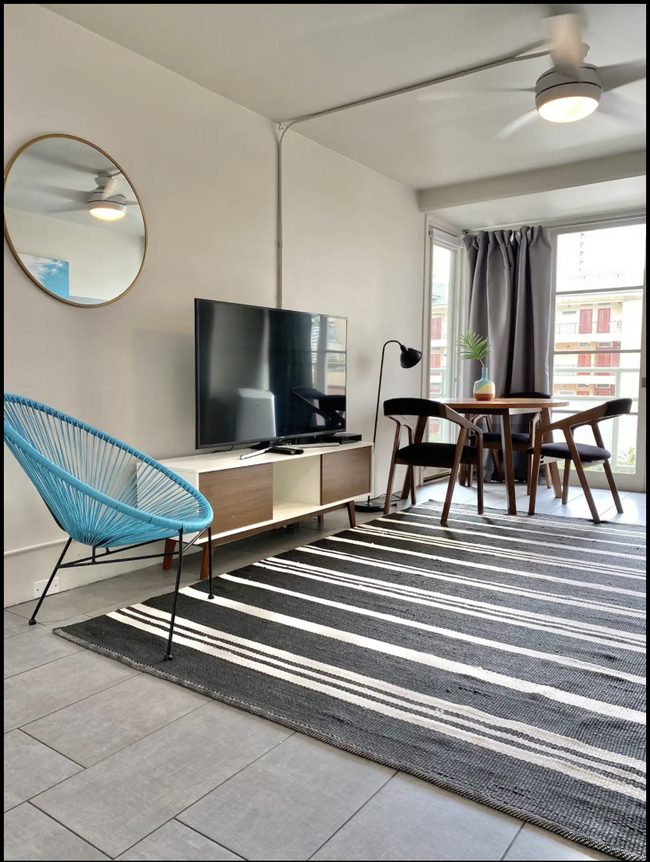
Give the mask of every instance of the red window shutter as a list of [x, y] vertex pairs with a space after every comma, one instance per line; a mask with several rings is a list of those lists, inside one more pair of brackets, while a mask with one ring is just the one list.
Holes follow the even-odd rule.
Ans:
[[601, 353], [596, 355], [596, 365], [602, 367], [608, 367], [612, 365], [612, 354]]
[[580, 353], [578, 356], [578, 367], [590, 367], [592, 363], [591, 360], [591, 354]]
[[433, 318], [431, 324], [431, 336], [432, 340], [440, 340], [442, 337], [442, 318]]
[[580, 309], [579, 333], [592, 333], [593, 317], [593, 309]]
[[620, 354], [609, 354], [610, 358], [610, 362], [611, 366], [615, 367], [619, 367], [620, 365]]
[[432, 353], [431, 358], [431, 368], [441, 368], [441, 355], [438, 353]]
[[608, 333], [610, 330], [611, 308], [598, 308], [597, 325], [597, 333]]

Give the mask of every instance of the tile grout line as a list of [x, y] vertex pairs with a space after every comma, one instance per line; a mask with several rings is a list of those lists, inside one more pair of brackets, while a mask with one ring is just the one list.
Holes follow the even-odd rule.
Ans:
[[[25, 735], [28, 739], [36, 741], [56, 754], [66, 759], [80, 767], [81, 770], [86, 770], [85, 766], [67, 755], [66, 755], [54, 748], [52, 746], [33, 736], [21, 728], [16, 728], [15, 731], [8, 731], [11, 732], [19, 732]], [[28, 799], [34, 798], [38, 794], [34, 794], [34, 796]], [[39, 791], [40, 793], [45, 791]], [[62, 782], [57, 782], [58, 784]], [[57, 785], [52, 785], [53, 787]]]
[[310, 860], [329, 842], [355, 817], [360, 813], [377, 794], [387, 786], [390, 781], [394, 779], [397, 775], [404, 774], [396, 770], [387, 778], [368, 799], [346, 819], [307, 859]]
[[[121, 851], [118, 855], [122, 855], [159, 829], [173, 820], [179, 820], [180, 815], [195, 805], [219, 787], [224, 785], [234, 777], [275, 749], [281, 745], [294, 735], [297, 731], [293, 731], [286, 737], [264, 752], [231, 775], [222, 781], [220, 782], [180, 811], [178, 812], [163, 823], [158, 825], [150, 832], [140, 838], [133, 844]], [[213, 840], [199, 831], [199, 830], [193, 827], [188, 827], [193, 829], [196, 832], [209, 840]], [[211, 704], [203, 704], [203, 705], [197, 709], [200, 709]], [[189, 825], [180, 820], [178, 821], [187, 827]], [[120, 751], [125, 751], [131, 746], [128, 746]], [[219, 701], [215, 701], [211, 698], [211, 702], [221, 703]], [[235, 852], [226, 847], [225, 848], [234, 854]], [[235, 709], [237, 708], [233, 707], [231, 708]], [[269, 720], [263, 719], [263, 720], [267, 721]], [[175, 722], [170, 722], [171, 724]], [[137, 743], [132, 743], [133, 745]]]
[[[22, 730], [30, 725], [41, 719], [57, 713], [77, 703], [80, 703], [104, 691], [107, 691], [126, 682], [131, 679], [144, 673], [137, 671], [132, 676], [97, 691], [87, 695], [71, 703], [53, 710], [37, 718], [31, 720], [25, 724], [14, 727], [4, 732], [5, 735], [10, 732], [18, 729]], [[9, 678], [14, 679], [22, 674], [18, 674], [14, 677]], [[66, 656], [62, 658], [69, 658], [72, 656]], [[35, 668], [31, 670], [36, 670], [39, 668]], [[76, 655], [76, 652], [71, 655]], [[49, 663], [53, 664], [54, 662]]]
[[49, 814], [36, 806], [34, 806], [30, 800], [23, 804], [29, 805], [37, 811], [79, 839], [90, 846], [102, 855], [108, 859], [112, 858], [93, 843], [80, 835], [72, 829], [62, 824]]
[[500, 862], [505, 862], [507, 855], [517, 839], [526, 824], [522, 821], [520, 826], [515, 835], [500, 858]]
[[[79, 764], [85, 771], [104, 762], [113, 756], [127, 750], [131, 746], [135, 745], [157, 732], [164, 729], [169, 726], [192, 714], [198, 710], [210, 705], [211, 700], [207, 703], [200, 704], [182, 715], [178, 716], [160, 727], [153, 730], [121, 748], [108, 754], [100, 759], [87, 766]], [[34, 721], [17, 729], [22, 731], [31, 738], [40, 742], [41, 740], [29, 733], [28, 729], [30, 725], [42, 719], [35, 719]], [[125, 684], [136, 677], [132, 677], [123, 681], [117, 685]], [[34, 798], [48, 791], [42, 791], [38, 794], [35, 794]], [[45, 718], [56, 713], [51, 713], [41, 718]], [[68, 757], [54, 749], [53, 750], [65, 757]], [[74, 704], [70, 704], [71, 707], [82, 701], [79, 701]], [[143, 673], [139, 675], [145, 676]], [[100, 694], [100, 691], [95, 694]], [[70, 778], [75, 777], [70, 775]]]
[[[35, 666], [3, 677], [5, 681], [29, 672], [31, 670], [36, 670], [42, 667], [45, 667], [58, 661], [64, 658], [67, 658], [77, 653], [84, 648], [80, 646], [80, 649], [75, 650], [72, 652], [56, 658], [44, 661], [40, 664]], [[12, 640], [13, 636], [6, 639], [8, 640]]]
[[174, 821], [204, 838], [205, 838], [238, 858], [247, 862], [248, 857], [245, 857], [223, 844], [204, 834], [197, 828], [181, 821], [180, 821], [177, 816], [166, 822], [169, 823]]

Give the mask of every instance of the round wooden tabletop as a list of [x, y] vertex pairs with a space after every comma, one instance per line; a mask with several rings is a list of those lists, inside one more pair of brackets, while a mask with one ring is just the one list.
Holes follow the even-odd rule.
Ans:
[[525, 409], [529, 408], [533, 410], [551, 409], [568, 406], [570, 402], [566, 400], [539, 398], [497, 398], [490, 400], [478, 400], [474, 398], [446, 398], [439, 401], [457, 411], [487, 412], [494, 411], [502, 411], [510, 409]]

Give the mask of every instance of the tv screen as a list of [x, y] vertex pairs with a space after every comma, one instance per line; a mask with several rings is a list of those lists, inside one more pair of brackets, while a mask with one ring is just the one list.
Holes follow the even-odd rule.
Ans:
[[196, 448], [206, 448], [234, 444], [295, 438], [346, 430], [346, 366], [347, 318], [199, 299], [195, 299]]

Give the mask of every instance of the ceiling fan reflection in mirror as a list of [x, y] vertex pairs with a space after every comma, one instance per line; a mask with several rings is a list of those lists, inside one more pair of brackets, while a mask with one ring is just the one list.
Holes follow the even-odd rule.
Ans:
[[97, 188], [89, 195], [87, 204], [90, 214], [104, 221], [114, 221], [123, 217], [126, 213], [127, 200], [124, 195], [114, 193], [118, 185], [117, 177], [121, 174], [112, 174], [105, 172], [100, 172], [95, 178]]

